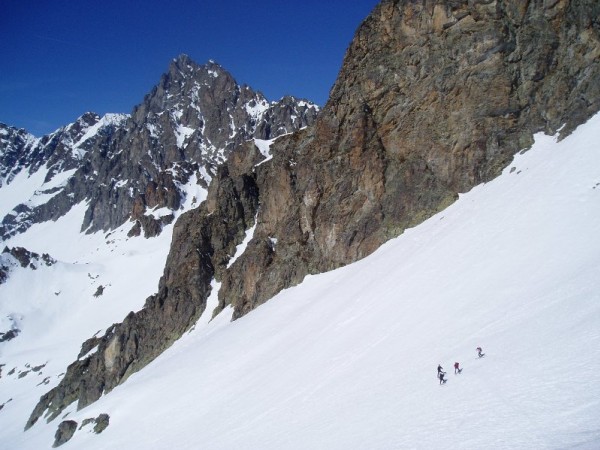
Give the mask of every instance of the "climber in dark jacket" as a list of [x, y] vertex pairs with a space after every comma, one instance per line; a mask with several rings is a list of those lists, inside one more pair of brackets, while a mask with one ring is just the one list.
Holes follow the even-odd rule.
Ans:
[[440, 381], [440, 385], [443, 384], [445, 384], [447, 380], [444, 378], [445, 372], [441, 371], [440, 373], [439, 371], [438, 377]]

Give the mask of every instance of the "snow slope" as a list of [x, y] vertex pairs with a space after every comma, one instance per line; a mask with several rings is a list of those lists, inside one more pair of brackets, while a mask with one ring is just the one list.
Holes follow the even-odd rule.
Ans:
[[[81, 226], [87, 205], [81, 202], [58, 220], [35, 224], [24, 233], [2, 242], [2, 247], [22, 247], [40, 254], [47, 253], [58, 262], [50, 266], [40, 263], [35, 271], [12, 263], [8, 280], [0, 286], [0, 332], [4, 333], [12, 329], [19, 330], [18, 336], [10, 341], [0, 343], [0, 448], [4, 448], [3, 434], [22, 435], [24, 417], [28, 416], [42, 394], [58, 384], [68, 365], [77, 358], [83, 342], [93, 336], [102, 336], [107, 328], [116, 322], [120, 322], [129, 312], [141, 309], [147, 297], [156, 292], [170, 246], [173, 224], [165, 226], [159, 236], [149, 240], [142, 237], [130, 238], [126, 235], [133, 225], [130, 221], [112, 232], [81, 233]], [[187, 184], [178, 186], [185, 197], [181, 209], [175, 212], [176, 218], [206, 199], [206, 190], [197, 185], [194, 175]], [[37, 173], [28, 178], [20, 173], [11, 184], [4, 186], [0, 192], [14, 195], [13, 199], [28, 197], [27, 186], [40, 180]], [[54, 185], [64, 177], [62, 173], [52, 179]], [[27, 438], [26, 434], [18, 438]]]
[[[393, 240], [362, 261], [329, 273], [309, 277], [238, 321], [231, 322], [229, 309], [208, 324], [206, 318], [149, 366], [91, 406], [77, 412], [72, 409], [68, 417], [79, 422], [108, 412], [111, 424], [100, 436], [92, 433], [90, 427], [79, 430], [63, 448], [108, 449], [120, 448], [141, 449], [366, 449], [451, 448], [474, 449], [595, 449], [600, 448], [600, 163], [600, 118], [599, 114], [561, 142], [539, 134], [532, 150], [518, 156], [500, 177], [465, 194], [449, 208]], [[58, 421], [47, 425], [41, 420], [25, 434], [21, 431], [30, 410], [22, 406], [48, 390], [37, 386], [0, 410], [0, 442], [7, 448], [36, 449], [50, 447]], [[0, 404], [9, 396], [17, 375], [6, 376], [7, 366], [0, 380]], [[435, 376], [438, 362], [448, 371], [449, 383], [440, 387]], [[455, 360], [465, 368], [460, 376], [450, 373]], [[482, 345], [487, 357], [478, 360], [475, 348]]]

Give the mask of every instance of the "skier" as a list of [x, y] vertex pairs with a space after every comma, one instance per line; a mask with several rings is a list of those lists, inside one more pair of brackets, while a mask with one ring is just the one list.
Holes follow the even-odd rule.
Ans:
[[444, 377], [445, 373], [446, 372], [440, 371], [438, 375], [438, 377], [440, 381], [440, 385], [443, 384], [445, 384], [447, 380]]
[[462, 371], [461, 367], [460, 369], [459, 366], [459, 362], [455, 362], [454, 364], [455, 374], [460, 374]]
[[444, 378], [445, 373], [442, 367], [439, 363], [437, 368], [438, 372], [437, 376], [440, 381], [440, 385], [446, 382], [446, 381]]
[[481, 347], [477, 347], [478, 357], [480, 358], [484, 356], [486, 354], [482, 353], [482, 349]]

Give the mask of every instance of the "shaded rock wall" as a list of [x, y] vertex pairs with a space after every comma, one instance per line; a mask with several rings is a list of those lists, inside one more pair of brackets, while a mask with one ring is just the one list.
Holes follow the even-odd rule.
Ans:
[[[220, 305], [234, 304], [236, 318], [246, 313], [283, 288], [301, 281], [306, 274], [326, 271], [364, 257], [388, 240], [447, 206], [461, 193], [498, 175], [516, 152], [531, 146], [534, 132], [554, 133], [563, 125], [562, 134], [568, 133], [600, 109], [599, 21], [600, 5], [597, 1], [389, 1], [382, 2], [360, 27], [345, 56], [344, 63], [327, 104], [313, 130], [276, 144], [273, 161], [257, 168], [261, 207], [254, 240], [224, 277]], [[276, 238], [276, 248], [267, 256], [267, 238]]]

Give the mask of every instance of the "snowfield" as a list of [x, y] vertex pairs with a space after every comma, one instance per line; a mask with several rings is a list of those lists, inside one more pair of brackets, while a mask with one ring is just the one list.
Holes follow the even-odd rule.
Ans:
[[[600, 449], [600, 120], [599, 114], [562, 141], [539, 134], [532, 149], [518, 156], [500, 177], [467, 193], [447, 209], [386, 244], [370, 256], [345, 268], [306, 278], [301, 285], [286, 290], [245, 317], [231, 323], [231, 310], [226, 310], [209, 323], [206, 313], [195, 327], [155, 361], [95, 403], [77, 412], [72, 405], [66, 417], [79, 423], [107, 412], [111, 423], [103, 433], [96, 436], [89, 426], [77, 431], [64, 449], [420, 449], [443, 448], [476, 449]], [[40, 236], [52, 236], [64, 225], [60, 222], [34, 227], [11, 243], [73, 264], [40, 270], [29, 284], [12, 277], [0, 289], [0, 311], [3, 316], [23, 307], [23, 331], [16, 339], [0, 344], [0, 405], [0, 447], [30, 449], [50, 448], [60, 419], [48, 424], [41, 420], [25, 433], [23, 427], [38, 398], [52, 387], [78, 351], [82, 340], [143, 304], [144, 297], [155, 289], [168, 247], [164, 232], [157, 240], [103, 238], [94, 243], [101, 255], [87, 271], [110, 286], [102, 297], [93, 299], [93, 284], [74, 281], [82, 266], [74, 264], [76, 252], [91, 254], [82, 237], [65, 232], [60, 240], [71, 249], [60, 255], [46, 249]], [[435, 374], [438, 363], [447, 371], [448, 384], [440, 386]], [[48, 312], [46, 290], [63, 289]], [[19, 371], [47, 361], [46, 367], [19, 379]], [[92, 306], [104, 302], [115, 310], [101, 313]], [[460, 361], [463, 373], [454, 376], [452, 364]], [[475, 347], [482, 346], [486, 356], [477, 359]], [[49, 385], [35, 385], [50, 376]], [[137, 267], [150, 258], [147, 269]], [[36, 329], [26, 325], [30, 315]]]

